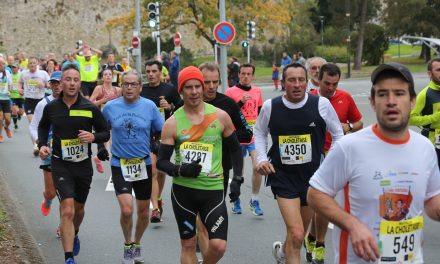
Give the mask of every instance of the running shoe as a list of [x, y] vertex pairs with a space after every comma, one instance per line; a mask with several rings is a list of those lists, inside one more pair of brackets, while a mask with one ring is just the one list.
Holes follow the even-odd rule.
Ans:
[[80, 250], [80, 241], [78, 235], [76, 235], [74, 239], [73, 252], [74, 256], [77, 256], [79, 254]]
[[94, 163], [95, 161], [96, 170], [100, 173], [104, 173], [104, 168], [101, 160], [98, 160], [100, 159], [96, 156], [94, 156], [93, 159]]
[[242, 214], [242, 210], [240, 200], [240, 198], [239, 198], [234, 202], [232, 204], [232, 208], [231, 208], [233, 213], [236, 214]]
[[75, 260], [72, 258], [68, 258], [65, 262], [65, 264], [76, 264]]
[[324, 264], [325, 256], [325, 247], [320, 246], [322, 247], [316, 247], [314, 248], [312, 256], [313, 256], [312, 260], [312, 264]]
[[8, 138], [12, 138], [12, 133], [10, 129], [8, 128], [10, 127], [5, 127], [5, 131]]
[[133, 264], [133, 250], [132, 245], [124, 245], [123, 256], [122, 264]]
[[273, 243], [272, 252], [272, 254], [275, 259], [277, 264], [284, 264], [285, 262], [285, 257], [279, 255], [279, 251], [283, 249], [282, 248], [283, 243], [279, 241], [277, 241]]
[[305, 255], [307, 263], [311, 263], [313, 258], [312, 255], [313, 252], [315, 248], [316, 242], [317, 241], [309, 242], [308, 237], [309, 236], [306, 236], [303, 244], [306, 251], [306, 255]]
[[52, 201], [45, 198], [42, 202], [41, 204], [41, 208], [40, 209], [43, 216], [47, 216], [50, 212], [51, 206]]
[[262, 209], [260, 208], [259, 201], [257, 200], [253, 200], [251, 199], [249, 203], [249, 208], [255, 216], [262, 216], [264, 213]]
[[56, 234], [57, 238], [61, 238], [61, 233], [60, 226], [59, 224], [56, 230]]
[[159, 209], [157, 208], [153, 210], [152, 211], [150, 219], [150, 222], [153, 223], [157, 223], [161, 222], [161, 213]]
[[132, 250], [133, 254], [134, 264], [140, 264], [144, 263], [144, 260], [142, 256], [141, 255], [141, 246], [138, 244], [132, 244]]
[[16, 123], [14, 126], [14, 130], [17, 131], [18, 129], [18, 125]]
[[158, 208], [162, 217], [163, 214], [163, 207], [164, 203], [161, 197], [159, 200], [158, 198]]
[[4, 139], [2, 135], [0, 135], [0, 143], [3, 143], [4, 141]]

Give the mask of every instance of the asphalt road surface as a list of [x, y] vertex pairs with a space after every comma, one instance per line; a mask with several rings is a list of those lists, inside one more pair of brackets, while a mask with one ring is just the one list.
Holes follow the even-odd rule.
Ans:
[[[22, 217], [30, 233], [35, 239], [47, 263], [52, 264], [64, 263], [64, 257], [60, 240], [56, 238], [55, 231], [59, 221], [58, 210], [58, 202], [53, 202], [51, 214], [46, 217], [42, 216], [39, 209], [42, 200], [43, 182], [42, 172], [38, 169], [40, 160], [32, 156], [32, 147], [27, 128], [27, 122], [24, 117], [20, 122], [20, 127], [12, 139], [5, 138], [5, 142], [0, 145], [0, 170], [4, 175], [18, 208], [18, 212]], [[251, 183], [250, 179], [251, 165], [249, 158], [245, 159], [245, 175], [246, 179], [242, 191], [242, 204], [244, 211], [242, 215], [229, 214], [228, 248], [224, 257], [220, 263], [237, 264], [255, 263], [260, 264], [275, 263], [271, 253], [272, 243], [277, 240], [284, 240], [285, 229], [278, 208], [269, 188], [263, 187], [260, 194], [260, 201], [265, 215], [261, 217], [253, 216], [247, 208], [251, 193]], [[81, 242], [81, 251], [76, 260], [80, 263], [120, 263], [122, 257], [123, 239], [122, 232], [119, 225], [119, 208], [114, 193], [106, 190], [111, 172], [107, 163], [104, 174], [95, 173], [86, 206], [86, 215], [79, 234]], [[171, 178], [168, 177], [163, 196], [165, 204], [163, 222], [158, 224], [150, 224], [144, 235], [142, 243], [146, 263], [163, 264], [179, 263], [180, 243], [170, 201], [170, 186]], [[375, 115], [369, 105], [368, 98], [371, 86], [370, 80], [346, 80], [340, 83], [340, 88], [345, 89], [352, 94], [363, 116], [364, 126], [369, 125], [375, 121]], [[440, 229], [438, 224], [428, 220], [425, 227], [425, 234], [424, 253], [426, 263], [437, 263], [438, 249], [440, 245]], [[280, 95], [280, 91], [274, 91], [271, 84], [261, 85], [264, 100]], [[423, 73], [415, 76], [417, 91], [421, 90], [429, 81]], [[327, 263], [331, 263], [333, 257], [331, 240], [327, 239]], [[332, 233], [330, 228], [326, 238]], [[227, 202], [229, 213], [231, 208]]]

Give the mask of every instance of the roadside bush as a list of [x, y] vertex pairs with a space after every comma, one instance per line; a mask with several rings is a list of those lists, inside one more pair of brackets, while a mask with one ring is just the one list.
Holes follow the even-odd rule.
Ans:
[[347, 61], [347, 47], [345, 46], [329, 46], [323, 45], [325, 46], [317, 46], [314, 54], [315, 56], [319, 56], [324, 58], [329, 62], [342, 63]]
[[[374, 24], [367, 24], [365, 30], [364, 43], [362, 55], [362, 61], [366, 61], [366, 65], [376, 65], [380, 64], [383, 56], [385, 52], [388, 48], [388, 39], [385, 33], [384, 28], [378, 25]], [[351, 44], [353, 52], [355, 52], [357, 43], [358, 35], [354, 32]]]

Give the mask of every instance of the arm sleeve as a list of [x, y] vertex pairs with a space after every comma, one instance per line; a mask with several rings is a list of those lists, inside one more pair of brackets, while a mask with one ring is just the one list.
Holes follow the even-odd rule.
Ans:
[[108, 125], [101, 111], [96, 107], [93, 111], [94, 111], [93, 118], [93, 126], [95, 131], [94, 135], [95, 139], [93, 143], [103, 143], [108, 141], [110, 137], [110, 133], [109, 130]]
[[173, 86], [171, 95], [172, 99], [171, 97], [171, 102], [173, 103], [175, 107], [180, 106], [182, 104], [182, 100], [179, 93], [178, 94], [177, 88]]
[[327, 130], [330, 134], [332, 138], [332, 144], [343, 137], [343, 130], [340, 122], [336, 112], [333, 107], [330, 103], [328, 99], [321, 96], [319, 98], [319, 112], [321, 116], [325, 122], [327, 127]]
[[349, 181], [347, 173], [347, 156], [341, 146], [340, 142], [336, 142], [333, 148], [315, 173], [312, 177], [309, 182], [312, 187], [333, 197], [336, 196], [337, 192], [342, 189]]
[[157, 164], [156, 162], [157, 169], [164, 172], [169, 175], [173, 177], [177, 177], [178, 176], [179, 166], [174, 164], [170, 161], [170, 159], [173, 153], [174, 147], [173, 145], [161, 144], [159, 148], [158, 155]]
[[49, 112], [48, 107], [44, 107], [42, 116], [40, 121], [38, 124], [38, 138], [39, 140], [38, 145], [39, 149], [41, 146], [47, 146], [48, 137], [51, 124], [49, 117]]
[[231, 119], [236, 129], [236, 131], [237, 137], [239, 142], [244, 143], [250, 142], [253, 136], [252, 130], [247, 123], [241, 111], [235, 102], [231, 101], [232, 102], [230, 106], [231, 107], [231, 111], [229, 111]]
[[47, 105], [43, 102], [45, 101], [44, 99], [38, 103], [34, 111], [34, 114], [31, 122], [29, 126], [29, 131], [31, 135], [32, 139], [36, 141], [38, 138], [38, 126], [40, 121], [42, 117], [44, 106]]
[[235, 132], [234, 131], [231, 135], [223, 139], [228, 146], [229, 146], [231, 153], [232, 166], [233, 170], [234, 176], [242, 176], [243, 166], [243, 160], [241, 148]]
[[426, 94], [429, 88], [430, 87], [426, 87], [417, 95], [416, 102], [414, 109], [411, 111], [410, 120], [410, 125], [418, 126], [422, 126], [429, 125], [440, 120], [440, 112], [434, 112], [433, 114], [429, 115], [422, 115], [422, 112], [425, 107], [426, 101]]
[[269, 159], [267, 155], [267, 151], [268, 143], [267, 138], [269, 131], [268, 126], [270, 118], [271, 110], [271, 99], [265, 101], [262, 107], [260, 114], [257, 119], [257, 121], [254, 127], [254, 131], [255, 143], [257, 159], [257, 164], [264, 161], [268, 161]]

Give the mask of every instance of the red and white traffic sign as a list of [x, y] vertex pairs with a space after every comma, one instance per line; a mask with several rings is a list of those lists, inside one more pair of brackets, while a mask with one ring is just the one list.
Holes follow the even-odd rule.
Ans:
[[140, 41], [139, 37], [133, 37], [132, 40], [132, 47], [135, 49], [139, 48], [139, 45]]
[[234, 40], [236, 32], [234, 26], [230, 23], [225, 21], [219, 23], [215, 25], [214, 30], [214, 37], [219, 44], [224, 44], [224, 45], [228, 44]]
[[176, 46], [180, 46], [181, 42], [181, 34], [179, 33], [175, 33], [174, 38], [174, 45]]

